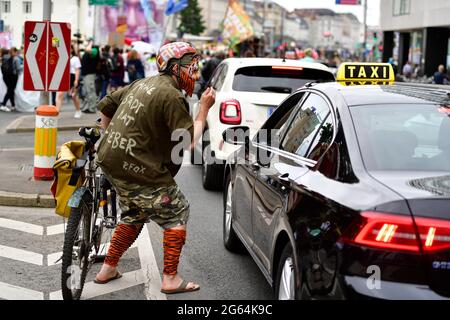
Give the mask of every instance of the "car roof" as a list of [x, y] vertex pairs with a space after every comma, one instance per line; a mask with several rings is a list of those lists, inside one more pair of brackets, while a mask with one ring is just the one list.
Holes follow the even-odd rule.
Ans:
[[347, 86], [337, 82], [317, 84], [312, 87], [325, 93], [337, 93], [342, 96], [349, 107], [361, 105], [382, 104], [424, 104], [429, 103], [433, 104], [450, 105], [450, 86], [423, 85], [405, 84], [397, 83], [390, 85], [353, 85]]
[[332, 73], [330, 69], [326, 66], [320, 63], [303, 62], [303, 61], [287, 59], [265, 58], [256, 58], [250, 57], [252, 58], [230, 58], [223, 60], [232, 67], [237, 68], [255, 66], [279, 66], [300, 67], [319, 70]]

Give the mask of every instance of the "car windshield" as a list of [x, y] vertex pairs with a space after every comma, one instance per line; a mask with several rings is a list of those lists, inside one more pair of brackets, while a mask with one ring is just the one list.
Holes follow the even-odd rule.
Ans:
[[368, 171], [450, 171], [450, 109], [444, 106], [432, 105], [382, 105], [372, 106], [359, 106], [350, 108], [364, 162]]
[[284, 93], [288, 94], [291, 93], [297, 89], [303, 87], [306, 83], [318, 81], [323, 82], [334, 81], [333, 75], [329, 72], [307, 68], [283, 67], [261, 66], [253, 66], [238, 69], [235, 74], [233, 84], [233, 91], [254, 92], [265, 92]]

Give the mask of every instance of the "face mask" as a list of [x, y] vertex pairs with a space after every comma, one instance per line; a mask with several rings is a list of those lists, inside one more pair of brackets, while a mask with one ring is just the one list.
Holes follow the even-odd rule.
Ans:
[[199, 68], [198, 64], [200, 59], [200, 56], [195, 56], [192, 58], [192, 62], [188, 65], [184, 65], [179, 69], [181, 69], [179, 78], [179, 82], [180, 88], [184, 90], [188, 96], [192, 97], [194, 90], [195, 86], [195, 82], [198, 78]]

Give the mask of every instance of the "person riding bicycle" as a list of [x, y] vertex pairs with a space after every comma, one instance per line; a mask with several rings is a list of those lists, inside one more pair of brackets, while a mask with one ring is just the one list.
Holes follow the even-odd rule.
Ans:
[[184, 281], [178, 273], [179, 258], [186, 239], [186, 226], [189, 219], [189, 204], [174, 179], [182, 164], [175, 164], [171, 156], [172, 150], [179, 142], [171, 140], [171, 136], [174, 131], [181, 129], [187, 130], [191, 137], [189, 142], [191, 150], [202, 134], [208, 113], [215, 101], [215, 91], [210, 87], [200, 99], [201, 110], [194, 123], [189, 113], [189, 105], [181, 90], [189, 96], [193, 94], [195, 82], [199, 79], [198, 61], [200, 57], [190, 44], [183, 42], [173, 42], [161, 47], [157, 59], [159, 75], [139, 80], [106, 96], [99, 104], [103, 129], [105, 134], [98, 147], [97, 162], [119, 195], [119, 203], [122, 211], [121, 220], [113, 235], [110, 247], [103, 265], [94, 282], [102, 284], [121, 277], [117, 267], [120, 258], [137, 238], [145, 223], [152, 220], [164, 229], [163, 247], [164, 251], [164, 266], [161, 292], [168, 294], [200, 290], [200, 286], [196, 283]]

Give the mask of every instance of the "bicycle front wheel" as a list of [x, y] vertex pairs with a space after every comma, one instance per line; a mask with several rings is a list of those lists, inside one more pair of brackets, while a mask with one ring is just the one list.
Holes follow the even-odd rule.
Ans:
[[62, 263], [62, 276], [61, 280], [62, 294], [64, 300], [79, 300], [82, 293], [86, 277], [90, 264], [89, 257], [91, 253], [92, 247], [90, 240], [91, 210], [90, 206], [82, 199], [81, 204], [78, 208], [72, 208], [68, 222], [64, 240]]

